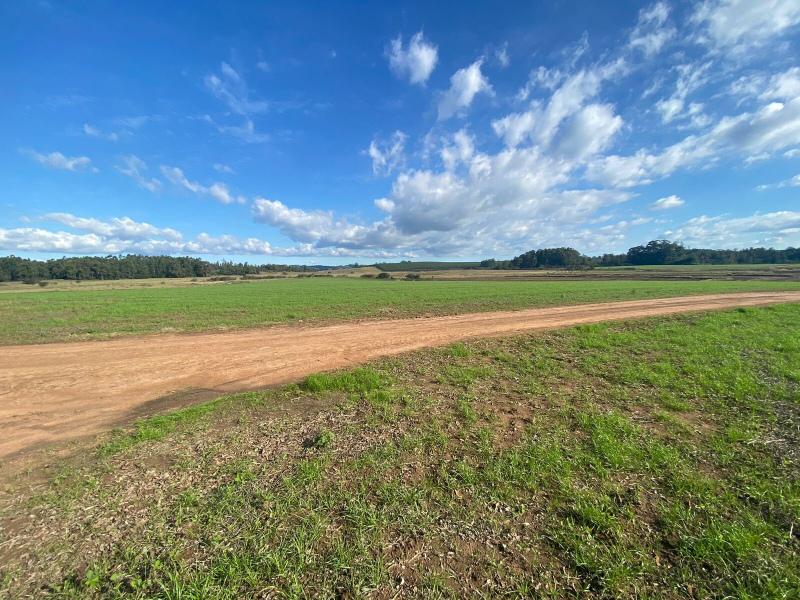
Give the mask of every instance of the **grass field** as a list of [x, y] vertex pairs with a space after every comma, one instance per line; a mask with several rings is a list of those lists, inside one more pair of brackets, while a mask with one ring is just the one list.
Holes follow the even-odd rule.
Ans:
[[462, 344], [385, 359], [351, 371], [318, 374], [285, 389], [241, 395], [145, 421], [50, 471], [48, 483], [29, 489], [23, 475], [0, 501], [0, 592], [2, 597], [217, 599], [250, 598], [797, 598], [800, 587], [800, 304], [581, 327], [568, 330]]
[[641, 299], [696, 294], [747, 291], [800, 290], [800, 283], [697, 281], [656, 282], [651, 281], [487, 282], [459, 281], [381, 281], [356, 278], [318, 278], [257, 281], [239, 284], [132, 289], [0, 294], [0, 345], [105, 338], [120, 335], [246, 328], [283, 323], [316, 323], [337, 320], [375, 318], [392, 318], [512, 309], [552, 305]]

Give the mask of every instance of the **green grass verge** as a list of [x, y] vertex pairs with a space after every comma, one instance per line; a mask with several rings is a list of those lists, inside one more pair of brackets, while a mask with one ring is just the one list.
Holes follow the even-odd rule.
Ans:
[[320, 278], [265, 281], [231, 285], [155, 289], [74, 291], [51, 293], [20, 293], [0, 295], [0, 344], [19, 344], [106, 338], [110, 336], [164, 332], [246, 328], [282, 323], [311, 322], [367, 318], [392, 318], [431, 314], [437, 315], [593, 302], [642, 299], [695, 294], [751, 291], [799, 290], [799, 283], [704, 281], [668, 282], [612, 281], [526, 282], [432, 281], [421, 282]]
[[45, 487], [27, 491], [21, 482], [2, 502], [0, 526], [0, 593], [15, 598], [28, 594], [64, 598], [589, 598], [797, 598], [800, 587], [800, 304], [620, 323], [600, 324], [498, 340], [478, 340], [378, 361], [357, 369], [316, 375], [286, 389], [238, 396], [137, 424], [62, 471]]

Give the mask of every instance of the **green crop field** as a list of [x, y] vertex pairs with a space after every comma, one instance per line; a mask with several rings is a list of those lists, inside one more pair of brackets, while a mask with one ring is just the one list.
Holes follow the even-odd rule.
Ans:
[[738, 598], [742, 599], [797, 598], [800, 587], [800, 304], [578, 327], [499, 340], [478, 340], [376, 361], [356, 369], [310, 376], [298, 386], [239, 395], [147, 420], [108, 436], [96, 448], [52, 464], [43, 480], [23, 473], [0, 496], [0, 597], [49, 597], [70, 599], [401, 598]]
[[771, 290], [800, 290], [799, 283], [711, 281], [578, 281], [556, 282], [462, 281], [385, 281], [344, 278], [310, 278], [250, 282], [215, 286], [175, 287], [109, 290], [6, 293], [0, 295], [0, 345], [104, 338], [121, 335], [259, 327], [278, 323], [319, 322], [348, 319], [408, 317], [425, 314], [438, 315], [566, 304], [642, 299], [693, 294]]

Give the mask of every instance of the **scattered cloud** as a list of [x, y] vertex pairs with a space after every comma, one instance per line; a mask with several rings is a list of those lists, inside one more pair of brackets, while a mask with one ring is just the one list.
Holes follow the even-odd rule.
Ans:
[[180, 168], [161, 165], [160, 169], [165, 178], [174, 185], [185, 188], [195, 193], [206, 193], [206, 188], [197, 182], [192, 182], [187, 179]]
[[133, 240], [139, 240], [151, 237], [162, 237], [168, 240], [179, 241], [183, 239], [182, 233], [170, 228], [159, 228], [144, 222], [136, 222], [128, 217], [114, 218], [104, 222], [93, 218], [80, 218], [68, 213], [47, 213], [38, 220], [57, 222], [76, 230], [108, 237]]
[[114, 166], [118, 171], [134, 179], [141, 188], [157, 193], [161, 190], [162, 186], [161, 181], [155, 178], [148, 180], [141, 174], [148, 168], [145, 162], [136, 156], [132, 154], [130, 155], [121, 157], [124, 166]]
[[118, 117], [113, 121], [117, 124], [130, 129], [138, 129], [150, 121], [160, 121], [164, 118], [160, 116], [140, 115], [138, 116], [132, 116]]
[[775, 184], [768, 184], [760, 185], [755, 189], [761, 191], [770, 189], [790, 187], [800, 187], [800, 174], [799, 174], [791, 178], [780, 182]]
[[441, 97], [438, 104], [438, 120], [446, 120], [461, 113], [470, 105], [477, 94], [484, 93], [493, 96], [494, 92], [486, 77], [481, 73], [482, 59], [473, 63], [468, 67], [460, 69], [451, 77], [451, 86]]
[[744, 99], [758, 96], [764, 88], [766, 84], [766, 77], [761, 73], [749, 73], [751, 74], [741, 76], [731, 83], [728, 89], [728, 93], [733, 96], [740, 97]]
[[248, 200], [243, 196], [234, 196], [230, 191], [226, 184], [218, 182], [213, 183], [209, 188], [197, 182], [190, 181], [180, 168], [163, 165], [160, 168], [162, 173], [167, 180], [174, 185], [185, 188], [194, 193], [200, 195], [207, 195], [223, 204], [245, 204]]
[[499, 136], [503, 138], [507, 146], [516, 146], [529, 140], [544, 146], [549, 146], [563, 121], [576, 114], [588, 100], [596, 96], [600, 91], [604, 81], [625, 71], [626, 67], [624, 61], [619, 60], [606, 64], [602, 64], [590, 69], [584, 69], [564, 78], [562, 83], [558, 84], [546, 104], [534, 102], [530, 110], [523, 113], [513, 113], [492, 122], [493, 131]]
[[301, 209], [291, 209], [279, 201], [271, 201], [257, 196], [253, 201], [252, 206], [253, 217], [256, 222], [266, 223], [273, 227], [279, 228], [280, 232], [294, 241], [309, 243], [318, 241], [330, 233], [334, 228], [334, 214], [329, 211], [316, 210], [308, 212]]
[[556, 155], [575, 162], [582, 162], [608, 148], [613, 138], [622, 127], [623, 123], [622, 118], [614, 114], [614, 107], [609, 104], [590, 104], [577, 112], [573, 118], [566, 122], [563, 127], [556, 145], [553, 150]]
[[233, 169], [229, 166], [224, 164], [218, 163], [217, 163], [213, 165], [213, 167], [217, 172], [225, 174], [233, 174], [235, 173]]
[[243, 195], [236, 196], [232, 195], [227, 185], [223, 183], [215, 182], [207, 190], [208, 195], [222, 204], [244, 204], [248, 201]]
[[510, 58], [508, 52], [508, 42], [505, 42], [501, 47], [495, 50], [495, 56], [498, 62], [502, 68], [507, 68], [510, 64]]
[[378, 175], [387, 176], [404, 164], [405, 158], [404, 151], [406, 141], [408, 137], [406, 134], [398, 130], [393, 134], [389, 140], [380, 142], [374, 138], [369, 147], [365, 152], [372, 160], [373, 175], [380, 176]]
[[239, 138], [246, 143], [263, 143], [271, 140], [271, 136], [268, 134], [256, 132], [254, 122], [250, 119], [246, 119], [241, 126], [229, 126], [215, 125], [220, 133], [230, 134]]
[[173, 254], [186, 252], [182, 234], [172, 228], [161, 228], [142, 222], [137, 222], [127, 217], [110, 219], [106, 221], [90, 218], [83, 218], [67, 213], [49, 213], [39, 218], [40, 221], [58, 223], [79, 233], [63, 231], [53, 232], [39, 228], [0, 229], [0, 249], [64, 254], [114, 254], [130, 252], [150, 254]]
[[11, 229], [0, 228], [0, 250], [6, 250], [63, 254], [119, 254], [126, 253], [187, 255], [256, 255], [290, 257], [313, 256], [328, 257], [371, 256], [377, 259], [393, 259], [402, 254], [382, 251], [364, 252], [338, 248], [316, 248], [309, 244], [302, 244], [292, 247], [277, 247], [257, 238], [241, 238], [231, 235], [212, 236], [204, 232], [190, 239], [174, 229], [157, 227], [147, 223], [135, 221], [127, 217], [109, 219], [105, 221], [93, 218], [83, 218], [67, 213], [49, 213], [38, 219], [43, 222], [57, 222], [72, 231], [52, 231], [30, 227]]
[[765, 214], [757, 213], [748, 217], [735, 218], [728, 216], [709, 217], [705, 215], [691, 219], [673, 230], [665, 232], [665, 236], [695, 247], [730, 248], [741, 248], [758, 246], [775, 247], [784, 247], [800, 243], [800, 212], [788, 211], [779, 211]]
[[516, 100], [522, 102], [527, 101], [535, 89], [553, 90], [562, 82], [566, 75], [560, 68], [546, 68], [540, 65], [538, 68], [531, 71], [529, 75], [528, 80], [524, 86], [520, 88], [516, 96]]
[[309, 244], [301, 244], [291, 247], [278, 247], [257, 238], [242, 238], [232, 235], [213, 236], [203, 232], [189, 240], [179, 239], [168, 239], [163, 236], [147, 238], [120, 237], [93, 233], [75, 233], [63, 231], [53, 232], [38, 228], [24, 228], [8, 229], [0, 228], [0, 250], [5, 250], [59, 254], [96, 255], [135, 253], [149, 255], [231, 255], [289, 257], [362, 257], [382, 260], [415, 257], [408, 253], [381, 251], [366, 251], [341, 248], [317, 248]]
[[668, 21], [670, 9], [666, 2], [658, 2], [640, 10], [638, 21], [630, 35], [628, 46], [633, 49], [639, 50], [648, 57], [660, 52], [665, 45], [676, 37], [678, 31]]
[[108, 133], [103, 133], [98, 129], [94, 127], [87, 124], [84, 124], [83, 128], [86, 135], [99, 138], [106, 139], [112, 141], [118, 141], [118, 135], [112, 132]]
[[216, 97], [227, 104], [234, 113], [245, 116], [264, 112], [268, 110], [270, 105], [266, 100], [250, 100], [250, 92], [244, 79], [231, 67], [223, 61], [221, 69], [221, 77], [215, 74], [206, 75], [204, 82], [206, 88]]
[[404, 47], [402, 36], [395, 38], [385, 50], [385, 55], [388, 59], [391, 71], [400, 79], [408, 79], [410, 83], [424, 86], [437, 64], [438, 60], [438, 47], [424, 38], [424, 33], [420, 31], [411, 37], [407, 47]]
[[[452, 136], [452, 142], [442, 147], [440, 154], [443, 164], [447, 170], [453, 170], [460, 164], [469, 165], [471, 160], [475, 153], [474, 142], [474, 138], [467, 133], [466, 129], [461, 129]], [[391, 212], [387, 210], [383, 212]]]
[[85, 156], [75, 157], [68, 157], [60, 152], [53, 152], [45, 155], [31, 149], [23, 148], [19, 152], [28, 156], [37, 162], [44, 166], [55, 169], [72, 171], [76, 172], [85, 171], [98, 172], [99, 170], [91, 166], [91, 159]]
[[204, 79], [204, 85], [215, 97], [225, 103], [233, 113], [244, 117], [244, 123], [239, 126], [225, 126], [217, 125], [217, 129], [222, 133], [228, 133], [236, 136], [249, 143], [260, 143], [270, 140], [269, 135], [256, 133], [254, 122], [250, 116], [265, 112], [271, 108], [271, 102], [264, 100], [255, 100], [251, 98], [251, 92], [243, 76], [226, 62], [221, 62], [220, 75], [214, 74], [208, 74]]
[[562, 160], [546, 156], [537, 148], [508, 148], [493, 156], [475, 151], [472, 138], [464, 129], [445, 141], [441, 157], [447, 169], [453, 169], [460, 163], [465, 167], [462, 174], [449, 170], [438, 173], [431, 170], [413, 170], [399, 174], [388, 197], [376, 199], [374, 205], [386, 216], [372, 223], [363, 224], [337, 217], [330, 211], [308, 211], [289, 207], [280, 202], [257, 198], [253, 203], [254, 220], [277, 228], [295, 242], [310, 243], [319, 248], [383, 249], [398, 252], [413, 252], [428, 255], [462, 255], [466, 252], [477, 252], [483, 255], [508, 254], [522, 244], [578, 245], [589, 250], [622, 239], [619, 227], [593, 236], [588, 229], [578, 229], [602, 208], [625, 202], [632, 196], [627, 192], [610, 190], [555, 190], [557, 186], [566, 182], [573, 166]]
[[656, 103], [656, 107], [662, 115], [662, 123], [668, 123], [682, 115], [688, 95], [695, 91], [709, 80], [708, 72], [712, 65], [711, 61], [703, 64], [687, 64], [681, 65], [676, 68], [678, 75], [675, 92], [671, 96]]
[[673, 195], [659, 199], [648, 206], [651, 211], [661, 211], [679, 207], [684, 205], [685, 201], [680, 198], [676, 195]]
[[[375, 172], [399, 170], [389, 194], [373, 201], [383, 217], [366, 224], [325, 211], [297, 209], [276, 201], [261, 200], [253, 203], [254, 220], [276, 227], [293, 241], [321, 248], [379, 249], [420, 253], [424, 255], [509, 254], [522, 246], [575, 245], [586, 251], [623, 245], [627, 229], [654, 222], [651, 217], [636, 216], [599, 227], [589, 227], [611, 218], [601, 211], [626, 202], [634, 196], [625, 189], [669, 176], [679, 168], [709, 167], [727, 155], [750, 161], [800, 144], [800, 99], [788, 98], [793, 72], [787, 71], [786, 77], [749, 85], [752, 99], [771, 89], [761, 100], [778, 100], [732, 116], [714, 119], [704, 112], [704, 102], [693, 101], [692, 94], [713, 80], [714, 59], [680, 63], [673, 71], [675, 89], [658, 106], [663, 123], [680, 122], [675, 131], [687, 126], [709, 130], [681, 138], [662, 148], [645, 147], [629, 155], [605, 154], [626, 125], [613, 104], [596, 100], [606, 81], [617, 83], [631, 72], [630, 55], [608, 54], [605, 60], [584, 68], [575, 67], [588, 42], [584, 39], [566, 56], [563, 66], [535, 68], [515, 99], [529, 104], [525, 110], [507, 114], [491, 122], [494, 132], [506, 146], [495, 154], [482, 152], [467, 128], [440, 136], [432, 131], [425, 136], [423, 154], [427, 157], [437, 147], [442, 169], [407, 169], [390, 158], [407, 143], [375, 145], [371, 154]], [[660, 52], [676, 35], [666, 3], [657, 3], [643, 10], [627, 47], [646, 56]], [[439, 98], [439, 121], [449, 119], [468, 107], [479, 92], [495, 93], [481, 71], [481, 60], [453, 75], [450, 89]], [[666, 211], [686, 204], [674, 194], [649, 204], [650, 211]], [[603, 183], [611, 189], [581, 189], [575, 186], [582, 178]], [[663, 75], [657, 74], [650, 82], [652, 93], [663, 86]]]
[[766, 153], [770, 154], [800, 143], [800, 97], [785, 103], [773, 102], [754, 112], [747, 112], [731, 117], [724, 117], [706, 134], [689, 136], [656, 154], [643, 149], [630, 156], [611, 155], [601, 158], [589, 165], [587, 176], [593, 180], [617, 187], [627, 187], [646, 184], [669, 175], [679, 168], [693, 165], [701, 161], [718, 160], [720, 153], [729, 152], [746, 158]]
[[800, 67], [793, 67], [784, 72], [772, 76], [767, 87], [759, 97], [763, 100], [791, 100], [800, 97]]
[[786, 33], [800, 23], [800, 3], [795, 0], [706, 0], [699, 4], [691, 19], [701, 30], [700, 40], [714, 50], [732, 52], [740, 55], [754, 47], [764, 46], [776, 38]]

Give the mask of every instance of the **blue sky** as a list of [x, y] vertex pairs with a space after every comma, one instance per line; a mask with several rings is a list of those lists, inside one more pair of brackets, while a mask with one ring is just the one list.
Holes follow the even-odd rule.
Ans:
[[75, 254], [160, 253], [263, 262], [326, 263], [433, 257], [446, 259], [507, 258], [533, 248], [568, 245], [590, 254], [621, 251], [654, 238], [676, 239], [694, 247], [800, 246], [800, 0], [708, 0], [701, 2], [590, 1], [467, 3], [72, 2], [21, 0], [0, 5], [0, 62], [2, 66], [0, 162], [0, 253], [41, 258]]

